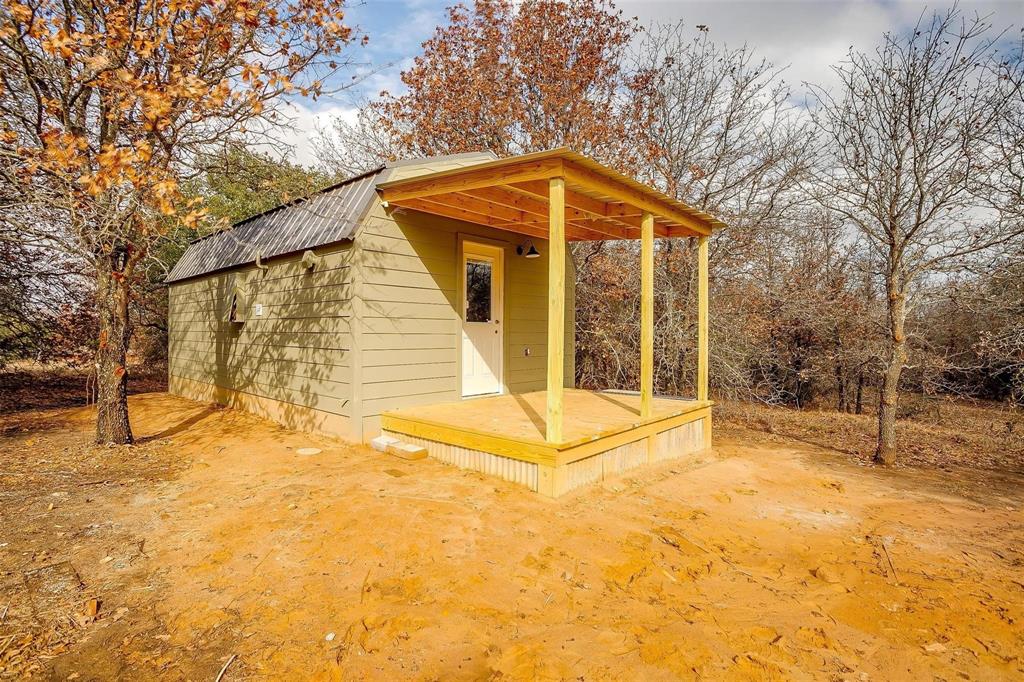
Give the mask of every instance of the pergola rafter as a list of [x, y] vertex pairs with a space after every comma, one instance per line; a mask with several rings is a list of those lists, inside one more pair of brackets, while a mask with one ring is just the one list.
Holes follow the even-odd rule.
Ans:
[[557, 444], [562, 438], [566, 241], [641, 239], [641, 417], [650, 417], [653, 400], [653, 320], [654, 238], [693, 237], [699, 238], [698, 297], [698, 367], [696, 393], [698, 400], [708, 400], [708, 235], [723, 222], [568, 149], [558, 149], [381, 183], [377, 189], [386, 205], [411, 209], [548, 240], [549, 306], [548, 312], [546, 441]]

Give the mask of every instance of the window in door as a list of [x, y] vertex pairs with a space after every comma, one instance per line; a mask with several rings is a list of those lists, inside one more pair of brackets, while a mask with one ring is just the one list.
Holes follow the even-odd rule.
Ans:
[[492, 318], [492, 283], [493, 265], [491, 261], [466, 259], [466, 314], [465, 321], [470, 322], [489, 322]]

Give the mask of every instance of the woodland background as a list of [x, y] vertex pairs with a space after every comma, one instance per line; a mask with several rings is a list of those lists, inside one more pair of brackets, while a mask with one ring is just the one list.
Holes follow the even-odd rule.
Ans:
[[[831, 91], [785, 81], [785, 70], [760, 58], [753, 48], [718, 44], [712, 27], [682, 24], [642, 26], [602, 0], [512, 2], [480, 0], [469, 7], [455, 6], [402, 78], [407, 90], [363, 102], [358, 121], [316, 131], [319, 166], [302, 168], [283, 159], [269, 127], [257, 137], [243, 128], [197, 149], [179, 176], [182, 203], [204, 206], [200, 220], [155, 212], [148, 219], [159, 225], [133, 273], [129, 306], [132, 368], [160, 366], [166, 353], [166, 291], [162, 280], [191, 239], [395, 158], [488, 149], [502, 156], [567, 146], [627, 172], [729, 223], [711, 239], [711, 385], [716, 398], [874, 414], [885, 401], [885, 388], [924, 397], [986, 399], [1015, 405], [1024, 399], [1024, 106], [1021, 32], [957, 11], [924, 15], [914, 33], [880, 36], [880, 47], [854, 45], [847, 60], [835, 65], [841, 86]], [[54, 234], [26, 236], [23, 220], [0, 220], [0, 371], [16, 379], [31, 362], [93, 370], [99, 328], [95, 266]], [[577, 274], [577, 382], [581, 387], [634, 389], [639, 377], [639, 255], [633, 242], [603, 242], [574, 245]], [[655, 380], [657, 393], [690, 396], [694, 384], [696, 331], [695, 242], [662, 240], [656, 253]], [[927, 403], [890, 404], [894, 421]], [[793, 106], [795, 89], [807, 102]]]

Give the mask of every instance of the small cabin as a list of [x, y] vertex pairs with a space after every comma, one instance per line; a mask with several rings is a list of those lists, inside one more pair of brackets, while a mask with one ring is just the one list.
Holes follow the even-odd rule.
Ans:
[[[430, 456], [454, 465], [490, 473], [553, 496], [647, 462], [690, 455], [711, 446], [711, 405], [707, 393], [707, 238], [720, 221], [565, 148], [504, 159], [477, 153], [394, 162], [194, 241], [169, 274], [169, 385], [172, 393], [246, 410], [293, 428], [365, 443], [380, 436], [425, 448]], [[576, 390], [574, 386], [574, 272], [567, 242], [598, 239], [639, 239], [642, 268], [642, 382], [635, 393]], [[692, 396], [653, 396], [653, 257], [656, 238], [693, 236], [700, 244], [698, 379]]]

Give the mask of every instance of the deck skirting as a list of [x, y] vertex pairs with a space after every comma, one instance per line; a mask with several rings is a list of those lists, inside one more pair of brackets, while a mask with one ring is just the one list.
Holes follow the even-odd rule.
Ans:
[[711, 409], [705, 408], [665, 422], [663, 430], [652, 430], [651, 425], [607, 439], [607, 448], [602, 449], [600, 440], [559, 452], [553, 464], [525, 460], [432, 439], [391, 429], [385, 429], [384, 434], [425, 448], [429, 456], [450, 465], [499, 477], [550, 497], [557, 497], [576, 489], [651, 463], [680, 458], [706, 451], [711, 445]]
[[504, 480], [523, 485], [534, 491], [538, 491], [539, 465], [538, 464], [446, 443], [436, 441], [402, 433], [385, 430], [383, 434], [426, 449], [429, 456], [446, 464], [495, 476]]

